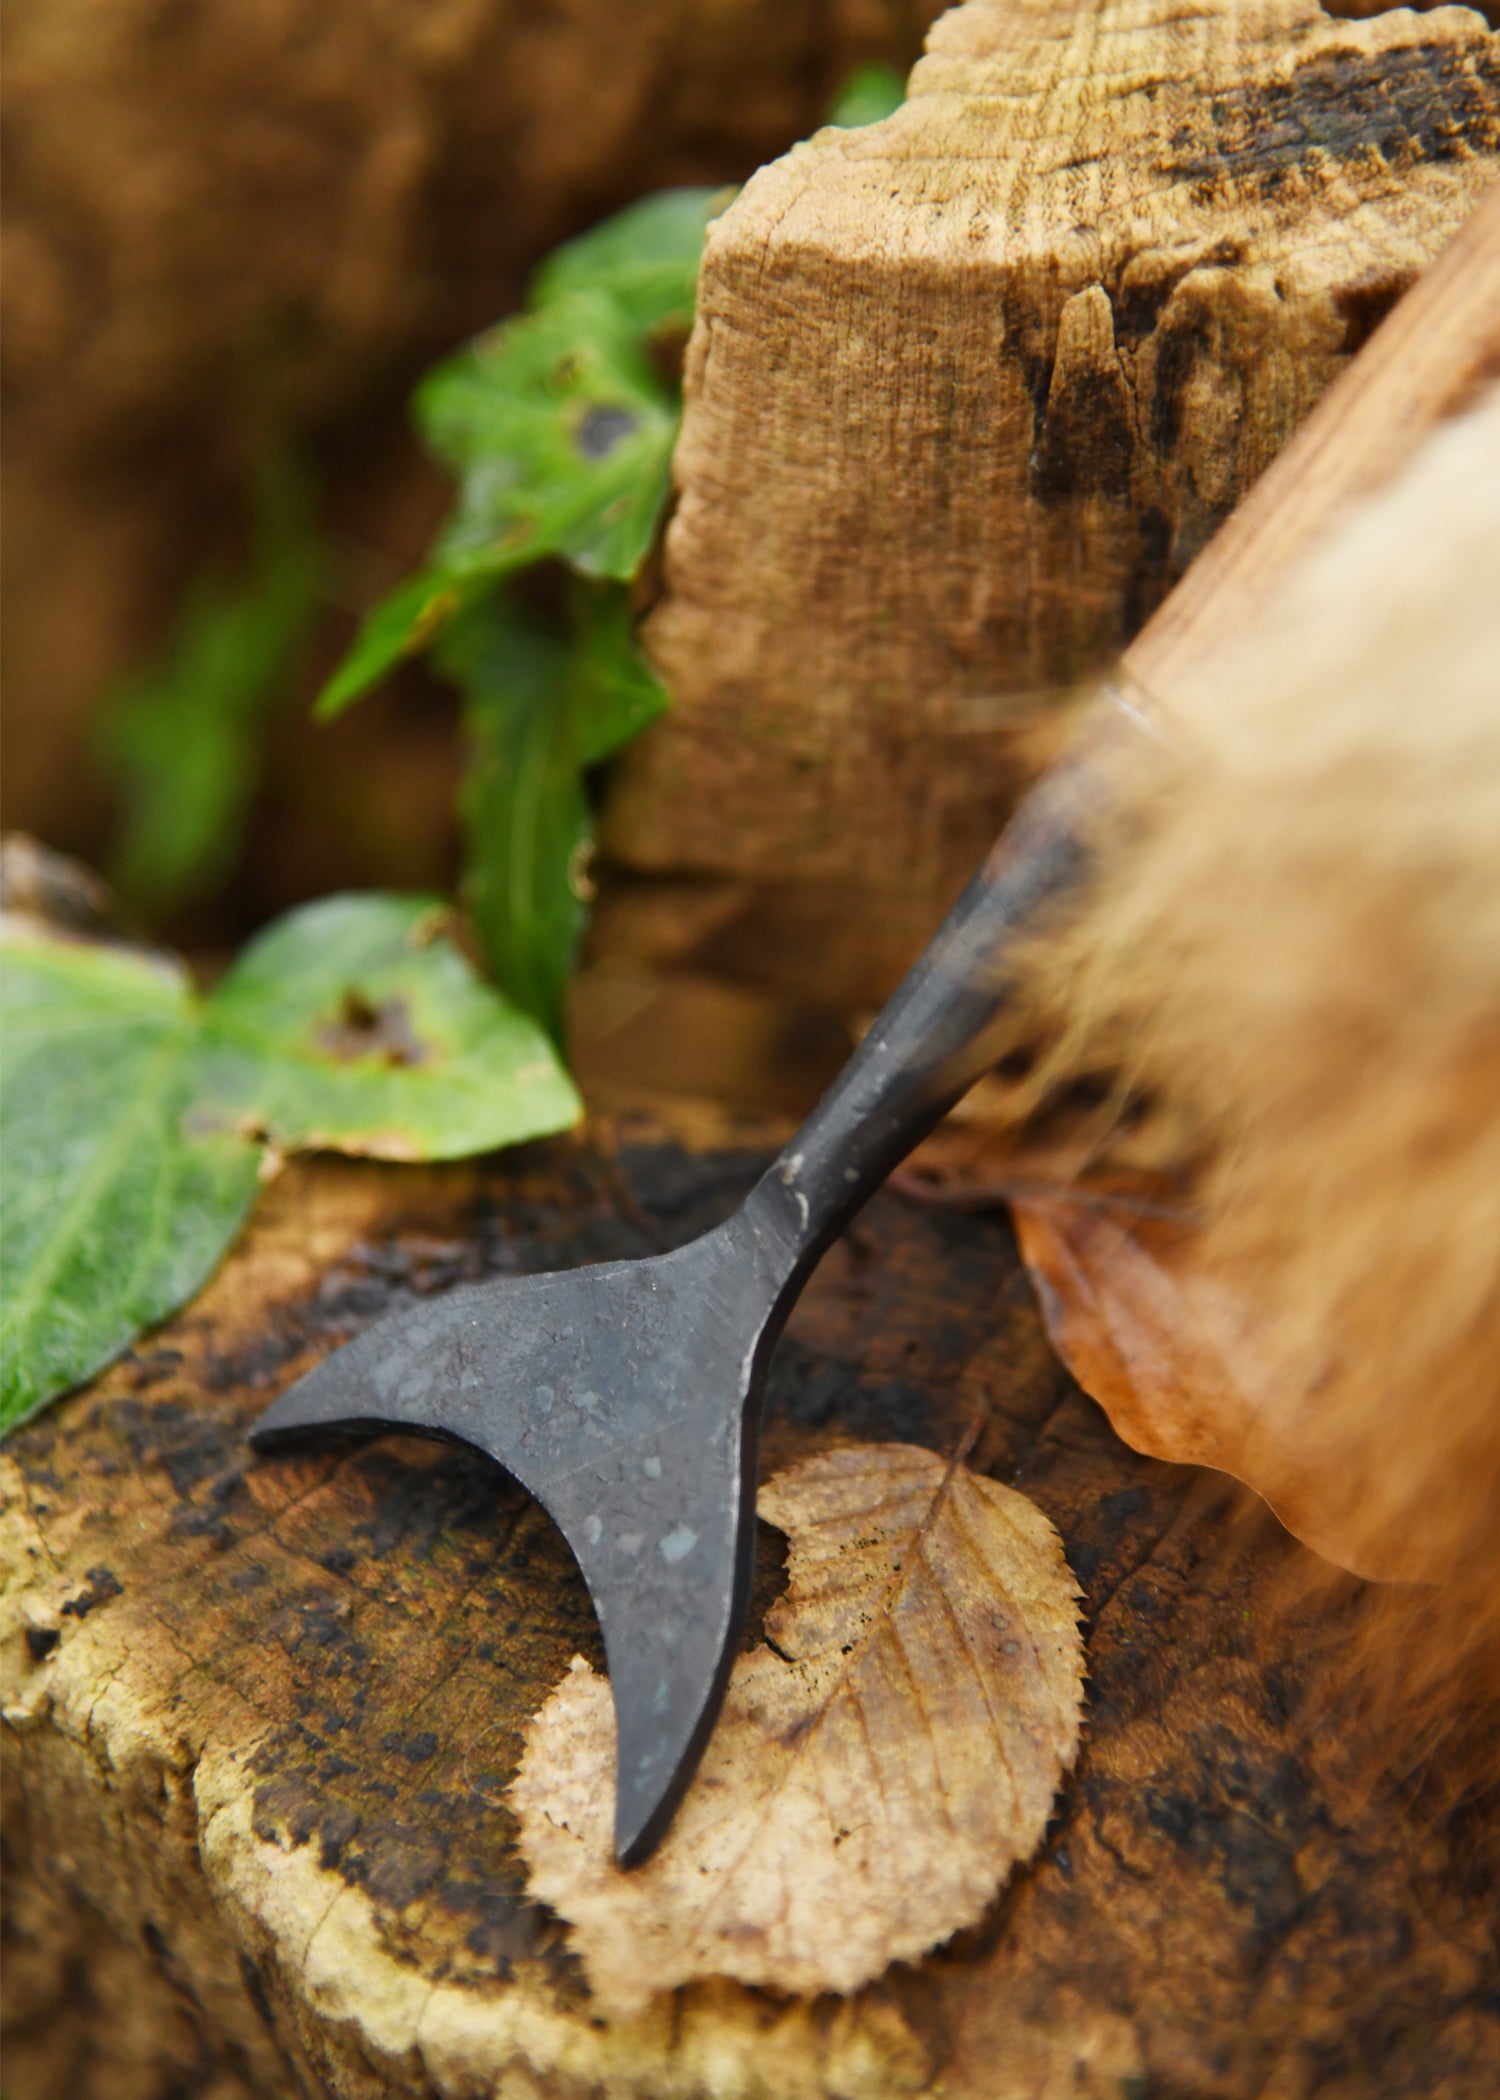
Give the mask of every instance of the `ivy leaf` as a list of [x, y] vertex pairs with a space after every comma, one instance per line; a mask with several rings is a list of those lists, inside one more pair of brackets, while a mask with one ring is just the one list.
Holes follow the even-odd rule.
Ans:
[[460, 581], [439, 568], [427, 566], [400, 585], [367, 614], [354, 641], [316, 701], [313, 713], [321, 720], [331, 720], [385, 677], [400, 661], [417, 654], [456, 616], [490, 590], [490, 578], [478, 574]]
[[416, 394], [417, 421], [432, 451], [461, 476], [458, 509], [435, 550], [435, 564], [447, 574], [501, 576], [546, 555], [558, 555], [585, 576], [629, 580], [650, 548], [664, 500], [679, 416], [624, 310], [604, 292], [572, 291], [492, 332], [428, 376]]
[[805, 1461], [761, 1488], [759, 1513], [788, 1535], [788, 1594], [767, 1616], [768, 1643], [739, 1658], [701, 1766], [661, 1847], [646, 1864], [623, 1873], [612, 1861], [615, 1737], [608, 1685], [580, 1657], [528, 1727], [526, 1749], [511, 1794], [530, 1892], [564, 1917], [602, 2011], [629, 2016], [657, 1993], [708, 1975], [805, 1995], [856, 1990], [897, 1959], [912, 1959], [982, 1915], [1013, 1866], [1035, 1851], [1079, 1742], [1083, 1665], [1076, 1586], [1051, 1523], [1021, 1494], [912, 1446], [843, 1447]]
[[569, 691], [580, 765], [597, 765], [634, 737], [669, 706], [669, 694], [636, 645], [634, 619], [626, 591], [579, 586], [574, 595], [575, 620], [571, 642], [572, 661]]
[[123, 682], [103, 701], [98, 756], [123, 799], [121, 830], [111, 873], [120, 890], [144, 907], [158, 908], [217, 889], [235, 865], [260, 768], [261, 723], [269, 707], [290, 676], [316, 610], [321, 558], [306, 488], [283, 464], [264, 475], [258, 495], [256, 545], [248, 576], [238, 579], [204, 574], [188, 589], [174, 633], [162, 653]]
[[0, 1213], [0, 1431], [8, 1430], [56, 1393], [88, 1376], [203, 1285], [250, 1210], [257, 1188], [259, 1152], [234, 1133], [189, 1130], [189, 1061], [198, 1026], [197, 1003], [185, 970], [163, 954], [56, 937], [41, 925], [8, 923], [0, 958], [0, 1136], [6, 1163]]
[[855, 69], [842, 84], [827, 117], [827, 124], [840, 128], [859, 128], [891, 116], [906, 100], [906, 81], [902, 74], [885, 62], [873, 61]]
[[237, 1127], [260, 1134], [281, 1149], [324, 1148], [391, 1159], [444, 1159], [469, 1155], [568, 1127], [582, 1114], [578, 1096], [541, 1029], [482, 982], [442, 928], [444, 913], [436, 898], [356, 894], [332, 897], [288, 913], [250, 943], [207, 999], [194, 1070], [194, 1121], [201, 1126]]
[[533, 276], [529, 294], [531, 306], [541, 308], [582, 290], [609, 293], [641, 335], [687, 331], [692, 323], [700, 261], [707, 225], [733, 199], [733, 189], [677, 188], [651, 194], [556, 250]]
[[317, 703], [320, 717], [337, 715], [401, 660], [431, 645], [454, 618], [485, 596], [495, 582], [546, 557], [558, 557], [585, 576], [628, 581], [648, 554], [666, 498], [679, 412], [641, 346], [637, 329], [614, 299], [597, 289], [563, 293], [541, 310], [504, 324], [428, 375], [415, 397], [417, 420], [430, 450], [460, 478], [458, 506], [424, 567], [373, 610]]
[[582, 872], [590, 834], [589, 812], [566, 703], [568, 646], [504, 598], [486, 604], [450, 630], [438, 652], [439, 667], [464, 689], [469, 758], [459, 802], [466, 850], [465, 897], [490, 970], [503, 989], [559, 1043], [564, 1035], [564, 989], [586, 918], [588, 895]]
[[452, 627], [438, 650], [438, 665], [465, 690], [471, 757], [463, 791], [468, 903], [490, 967], [501, 986], [559, 1042], [563, 1039], [565, 990], [586, 920], [590, 890], [585, 869], [594, 831], [583, 775], [664, 708], [667, 694], [634, 648], [628, 599], [623, 591], [580, 585], [575, 595], [574, 635], [563, 641], [508, 599], [492, 600]]
[[205, 1283], [252, 1207], [257, 1184], [278, 1150], [319, 1146], [385, 1157], [448, 1158], [555, 1131], [578, 1119], [579, 1099], [540, 1028], [481, 982], [442, 930], [433, 900], [379, 896], [336, 898], [290, 913], [256, 940], [205, 1001], [172, 956], [80, 934], [40, 908], [35, 884], [5, 916], [0, 954], [0, 1142], [7, 1162], [0, 1202], [0, 1431], [95, 1371]]

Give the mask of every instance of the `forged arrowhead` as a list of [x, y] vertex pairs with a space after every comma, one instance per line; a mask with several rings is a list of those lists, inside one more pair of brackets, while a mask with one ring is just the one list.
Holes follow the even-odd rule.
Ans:
[[671, 1819], [717, 1716], [743, 1623], [751, 1573], [759, 1387], [779, 1295], [753, 1240], [733, 1222], [668, 1256], [465, 1287], [381, 1322], [290, 1387], [255, 1425], [250, 1441], [262, 1451], [327, 1432], [402, 1431], [463, 1442], [497, 1461], [540, 1501], [564, 1534], [585, 1577], [603, 1633], [617, 1722], [616, 1855], [623, 1865], [645, 1858]]

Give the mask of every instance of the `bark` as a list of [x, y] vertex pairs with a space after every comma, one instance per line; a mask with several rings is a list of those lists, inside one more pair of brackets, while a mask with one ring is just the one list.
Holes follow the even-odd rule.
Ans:
[[[1023, 1489], [1057, 1524], [1085, 1593], [1090, 1680], [1084, 1752], [1042, 1849], [973, 1932], [846, 2000], [801, 2004], [718, 1984], [686, 1989], [632, 2022], [600, 2023], [553, 1919], [525, 1899], [504, 1795], [522, 1726], [578, 1652], [602, 1660], [588, 1601], [560, 1538], [518, 1489], [466, 1452], [395, 1440], [252, 1463], [241, 1431], [284, 1381], [389, 1307], [476, 1274], [640, 1252], [705, 1226], [738, 1196], [770, 1141], [720, 1132], [707, 1147], [641, 1122], [445, 1171], [307, 1161], [273, 1185], [247, 1238], [204, 1297], [101, 1379], [13, 1438], [3, 1458], [7, 2089], [12, 2100], [270, 2100], [270, 2096], [814, 2096], [1012, 2100], [1152, 2090], [1238, 2096], [1336, 2090], [1346, 2100], [1492, 2094], [1500, 2067], [1500, 2016], [1493, 2001], [1500, 1836], [1492, 1809], [1448, 1820], [1340, 1791], [1335, 1730], [1321, 1729], [1316, 1658], [1334, 1632], [1271, 1609], [1295, 1551], [1275, 1529], [1227, 1522], [1237, 1506], [1222, 1481], [1130, 1454], [1050, 1357], [1003, 1222], [924, 1209], [885, 1193], [829, 1255], [783, 1341], [772, 1372], [766, 1469], [851, 1439], [913, 1441], [946, 1456], [977, 1426], [969, 1465]], [[781, 1583], [772, 1534], [763, 1531], [755, 1626]]]
[[875, 1003], [919, 946], [1034, 772], [1065, 697], [1125, 645], [1500, 167], [1500, 44], [1476, 12], [1454, 9], [1336, 21], [1310, 0], [1216, 0], [1187, 14], [1167, 0], [971, 0], [935, 26], [905, 107], [877, 128], [821, 135], [759, 174], [712, 232], [704, 266], [663, 598], [647, 633], [676, 705], [619, 769], [605, 836], [623, 880], [599, 925], [601, 951], [721, 968], [848, 1009]]

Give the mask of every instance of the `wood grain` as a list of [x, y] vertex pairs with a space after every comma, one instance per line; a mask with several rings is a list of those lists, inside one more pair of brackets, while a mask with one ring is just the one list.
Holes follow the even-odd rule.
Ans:
[[640, 933], [643, 891], [668, 911], [686, 873], [719, 885], [712, 925], [683, 910], [676, 950], [658, 919], [657, 952], [848, 1008], [874, 1005], [924, 940], [1040, 763], [1061, 703], [1128, 642], [1500, 168], [1500, 44], [1473, 11], [1388, 12], [1354, 23], [1294, 0], [970, 0], [937, 23], [902, 111], [860, 133], [824, 132], [759, 174], [713, 230], [705, 259], [663, 599], [647, 633], [676, 705], [625, 760], [607, 808], [606, 845], [626, 878], [600, 916], [600, 947], [623, 956]]
[[1125, 654], [1122, 667], [1152, 698], [1170, 703], [1178, 683], [1201, 671], [1203, 656], [1226, 636], [1246, 629], [1262, 596], [1347, 506], [1374, 494], [1408, 462], [1435, 425], [1470, 408], [1500, 374], [1500, 182], [1490, 184], [1470, 217], [1373, 336], [1370, 343], [1237, 508], [1214, 541]]
[[[633, 2021], [601, 2024], [554, 1920], [526, 1899], [504, 1795], [524, 1722], [578, 1653], [601, 1661], [588, 1601], [560, 1537], [516, 1488], [468, 1453], [394, 1440], [254, 1463], [241, 1431], [281, 1384], [385, 1310], [465, 1276], [633, 1253], [689, 1235], [735, 1201], [771, 1140], [721, 1129], [708, 1149], [638, 1123], [445, 1171], [315, 1162], [288, 1171], [211, 1291], [108, 1375], [12, 1439], [2, 1458], [8, 2100], [373, 2100], [373, 2096], [882, 2100], [1109, 2100], [1142, 2091], [1250, 2100], [1269, 2092], [1482, 2100], [1500, 2075], [1500, 2014], [1495, 2010], [1497, 1823], [1478, 1809], [1436, 1826], [1417, 1808], [1346, 1802], [1335, 1782], [1337, 1744], [1318, 1732], [1317, 1654], [1332, 1632], [1278, 1619], [1270, 1606], [1294, 1549], [1276, 1532], [1229, 1527], [1233, 1489], [1128, 1452], [1051, 1358], [1002, 1220], [948, 1216], [882, 1196], [824, 1262], [774, 1360], [766, 1472], [853, 1439], [919, 1444], [945, 1457], [976, 1430], [970, 1465], [1027, 1493], [1058, 1526], [1084, 1593], [1090, 1678], [1083, 1753], [1040, 1854], [971, 1933], [848, 1999], [799, 2003], [716, 1983], [685, 1989]], [[752, 1639], [782, 1580], [774, 1533], [763, 1531]]]

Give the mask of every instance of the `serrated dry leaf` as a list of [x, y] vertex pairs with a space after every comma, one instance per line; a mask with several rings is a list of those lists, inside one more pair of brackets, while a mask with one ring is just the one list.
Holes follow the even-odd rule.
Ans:
[[837, 1450], [801, 1464], [762, 1487], [759, 1511], [789, 1538], [789, 1592], [767, 1617], [769, 1642], [737, 1661], [719, 1726], [668, 1837], [646, 1866], [622, 1873], [612, 1860], [614, 1725], [608, 1686], [580, 1658], [534, 1720], [510, 1799], [519, 1821], [531, 1892], [567, 1919], [597, 1999], [611, 2013], [633, 2012], [653, 1993], [710, 1974], [802, 1994], [856, 1989], [897, 1959], [913, 1958], [980, 1916], [1014, 1864], [1034, 1852], [1079, 1741], [1083, 1667], [1074, 1582], [1052, 1524], [1022, 1495], [914, 1447], [881, 1444]]

